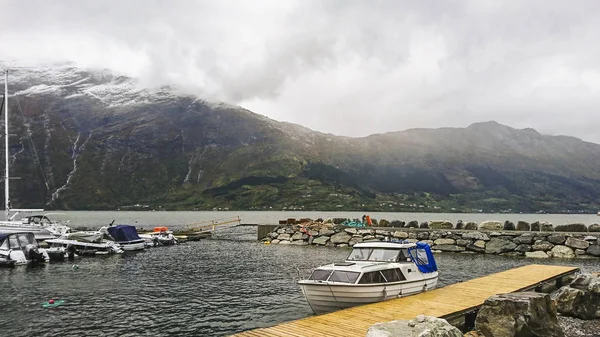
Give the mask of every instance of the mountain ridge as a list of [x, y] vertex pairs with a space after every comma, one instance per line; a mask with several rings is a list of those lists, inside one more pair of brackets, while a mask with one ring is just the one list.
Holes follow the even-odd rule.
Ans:
[[532, 128], [516, 129], [493, 121], [474, 123], [464, 128], [417, 128], [356, 138], [323, 133], [292, 123], [277, 121], [238, 106], [208, 102], [193, 95], [179, 93], [168, 87], [151, 90], [137, 88], [134, 79], [104, 71], [97, 72], [71, 67], [59, 68], [14, 69], [9, 80], [13, 93], [9, 108], [23, 114], [11, 113], [11, 127], [19, 136], [19, 142], [11, 142], [11, 154], [15, 159], [11, 170], [21, 172], [30, 180], [42, 174], [28, 166], [26, 134], [31, 134], [49, 187], [26, 183], [24, 188], [12, 186], [13, 204], [31, 204], [36, 192], [43, 196], [46, 207], [69, 209], [114, 209], [129, 205], [146, 204], [155, 209], [264, 209], [270, 207], [308, 209], [362, 209], [379, 210], [386, 204], [397, 210], [415, 210], [405, 205], [424, 205], [425, 210], [495, 210], [534, 211], [545, 209], [553, 211], [595, 209], [599, 206], [600, 192], [600, 145], [573, 137], [542, 135]]

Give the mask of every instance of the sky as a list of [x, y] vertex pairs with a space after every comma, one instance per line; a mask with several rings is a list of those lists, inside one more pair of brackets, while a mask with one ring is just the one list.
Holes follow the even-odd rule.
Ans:
[[543, 133], [571, 135], [600, 144], [600, 1], [507, 0], [429, 0], [413, 1], [391, 0], [243, 0], [198, 1], [190, 0], [107, 0], [103, 1], [73, 0], [3, 0], [0, 15], [0, 61], [25, 65], [71, 62], [82, 67], [107, 69], [138, 78], [144, 87], [171, 85], [202, 98], [235, 104], [277, 120], [297, 123], [319, 131], [348, 136], [357, 136], [422, 127], [463, 127], [475, 122], [494, 120], [518, 128], [532, 127]]

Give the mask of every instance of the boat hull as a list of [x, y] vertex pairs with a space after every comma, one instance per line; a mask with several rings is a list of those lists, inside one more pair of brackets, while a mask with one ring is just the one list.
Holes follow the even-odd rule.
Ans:
[[117, 242], [121, 247], [124, 251], [131, 251], [144, 250], [146, 246], [146, 244], [144, 240], [140, 240], [139, 242], [131, 242], [127, 243]]
[[365, 285], [359, 284], [343, 284], [331, 282], [317, 282], [305, 280], [298, 282], [309, 305], [315, 314], [319, 314], [352, 307], [354, 306], [378, 302], [406, 296], [412, 295], [435, 288], [438, 278], [435, 272], [435, 276], [419, 280], [382, 284]]

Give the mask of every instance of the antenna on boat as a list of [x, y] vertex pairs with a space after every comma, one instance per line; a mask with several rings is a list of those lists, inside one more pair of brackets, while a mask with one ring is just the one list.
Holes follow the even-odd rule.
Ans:
[[9, 194], [9, 158], [8, 135], [8, 69], [5, 69], [5, 94], [4, 98], [5, 116], [5, 126], [4, 130], [5, 140], [5, 175], [4, 179], [5, 185], [5, 220], [9, 220], [10, 205]]

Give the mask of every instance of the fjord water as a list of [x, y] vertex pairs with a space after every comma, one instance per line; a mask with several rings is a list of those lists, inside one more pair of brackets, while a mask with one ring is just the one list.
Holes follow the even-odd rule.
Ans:
[[[12, 269], [0, 269], [0, 326], [3, 336], [222, 336], [249, 329], [267, 326], [312, 315], [296, 283], [296, 268], [310, 268], [336, 260], [343, 260], [349, 253], [348, 249], [275, 245], [264, 245], [256, 241], [256, 226], [231, 228], [215, 234], [212, 239], [115, 256], [77, 259], [79, 269], [73, 270], [72, 263], [54, 263], [36, 267], [23, 267]], [[600, 270], [600, 264], [595, 260], [536, 260], [480, 255], [454, 254], [436, 254], [440, 275], [439, 287], [530, 263], [574, 265], [590, 271]], [[222, 213], [201, 212], [84, 212], [68, 213], [70, 220], [86, 217], [88, 226], [110, 222], [113, 216], [147, 224], [183, 224], [201, 220], [202, 216], [222, 217]], [[65, 299], [67, 304], [54, 308], [43, 308], [41, 304], [51, 298]], [[257, 217], [255, 221], [265, 223], [272, 220]], [[283, 219], [290, 214], [282, 213], [273, 215]], [[188, 213], [197, 214], [194, 220]], [[445, 219], [438, 214], [434, 219]]]

